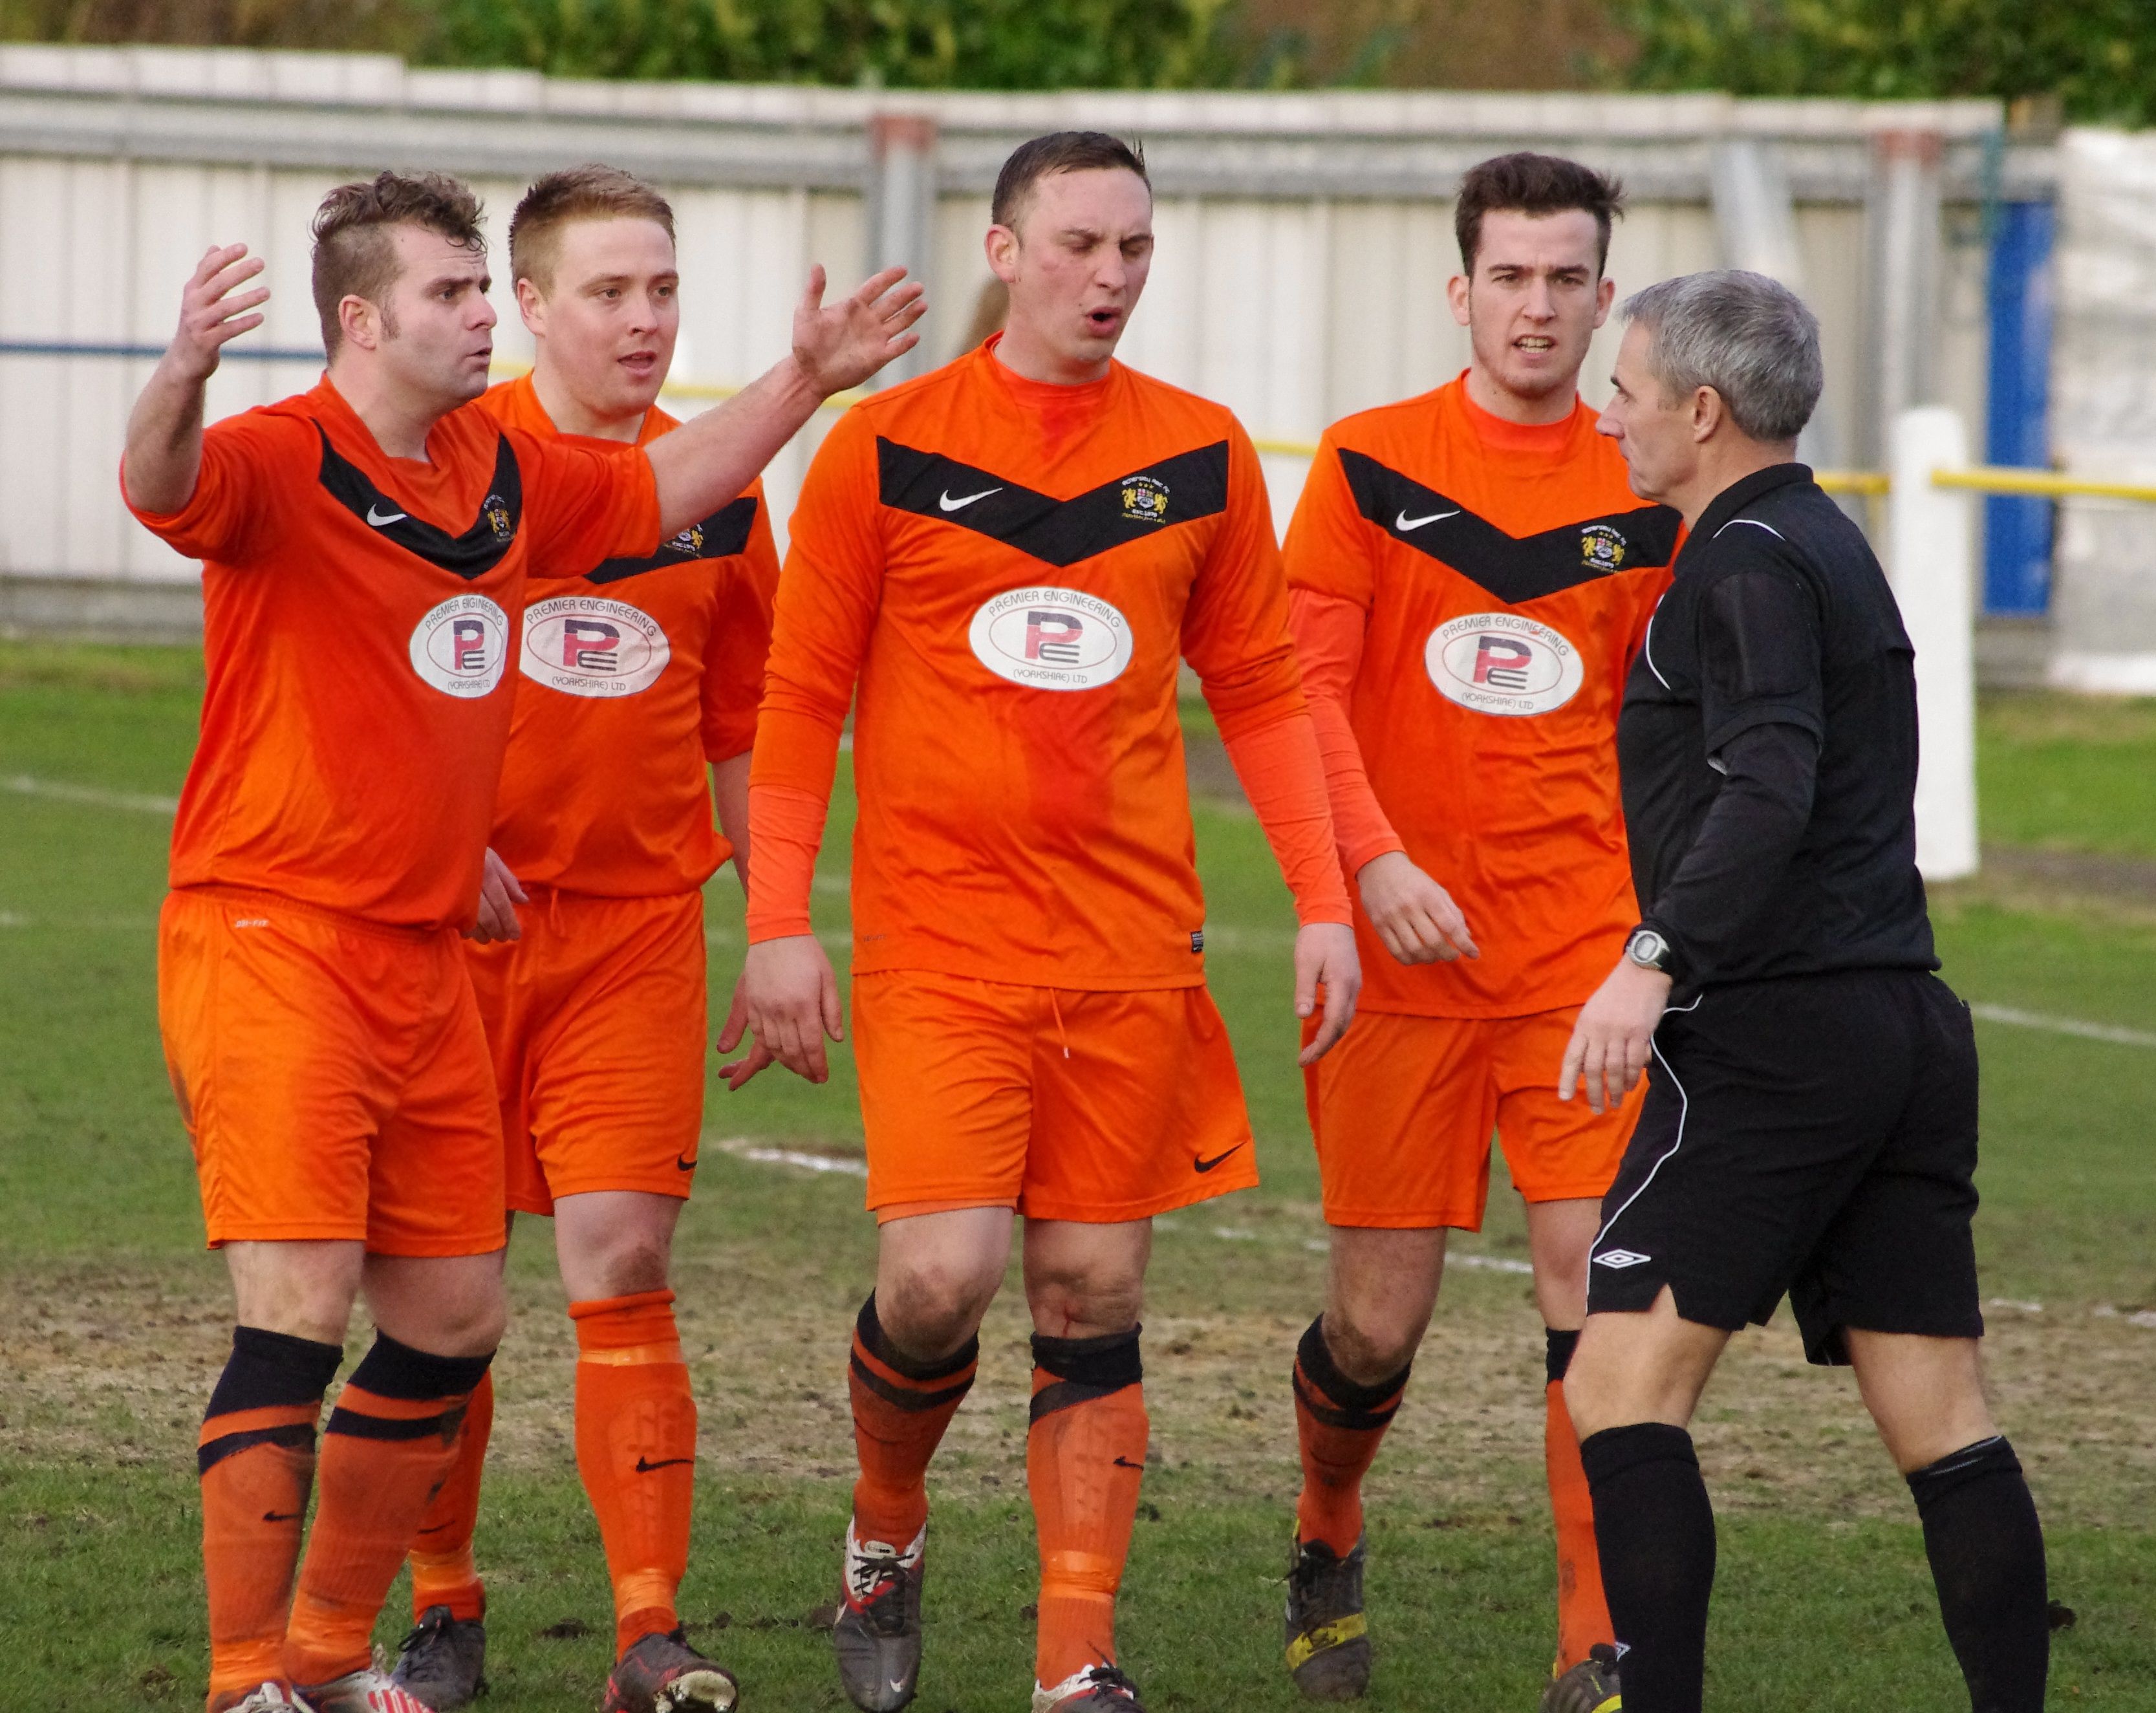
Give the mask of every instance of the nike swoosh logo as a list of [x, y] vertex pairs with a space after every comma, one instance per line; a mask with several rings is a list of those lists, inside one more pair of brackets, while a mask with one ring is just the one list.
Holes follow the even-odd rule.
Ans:
[[1412, 531], [1430, 523], [1455, 515], [1460, 515], [1460, 509], [1455, 509], [1414, 519], [1409, 518], [1404, 509], [1397, 516], [1394, 527], [1401, 532]]
[[696, 1160], [686, 1158], [677, 1154], [675, 1164], [679, 1172], [690, 1172], [695, 1170], [698, 1163]]
[[694, 1457], [661, 1460], [656, 1463], [648, 1462], [640, 1455], [634, 1470], [639, 1473], [647, 1473], [670, 1466], [694, 1464]]
[[264, 1522], [274, 1523], [298, 1519], [302, 1513], [280, 1514], [271, 1510], [264, 1513], [263, 1518]]
[[408, 515], [405, 513], [400, 512], [383, 515], [378, 515], [374, 505], [370, 504], [365, 520], [372, 526], [379, 528], [404, 519]]
[[947, 514], [957, 511], [993, 494], [1003, 490], [998, 486], [954, 500], [944, 490], [939, 497], [939, 508]]
[[1141, 1471], [1144, 1466], [1141, 1464], [1135, 1464], [1117, 1455], [1112, 1461], [1115, 1466]]
[[450, 1527], [450, 1523], [444, 1523], [418, 1529], [416, 1533], [420, 1536], [444, 1531]]
[[890, 1686], [894, 1694], [902, 1695], [906, 1693], [906, 1686], [902, 1680], [890, 1680]]
[[1194, 1157], [1194, 1170], [1200, 1174], [1208, 1173], [1239, 1151], [1243, 1145], [1240, 1143], [1210, 1160], [1205, 1160]]

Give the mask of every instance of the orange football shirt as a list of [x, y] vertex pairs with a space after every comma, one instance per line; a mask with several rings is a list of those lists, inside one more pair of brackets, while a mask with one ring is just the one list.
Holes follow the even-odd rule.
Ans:
[[[1286, 587], [1256, 454], [1229, 411], [1116, 364], [1100, 382], [1070, 387], [1027, 382], [1001, 364], [991, 342], [949, 366], [854, 405], [819, 449], [793, 516], [752, 772], [752, 801], [784, 792], [820, 803], [830, 789], [840, 728], [855, 695], [853, 972], [928, 971], [1022, 984], [1113, 992], [1200, 984], [1204, 906], [1196, 872], [1177, 695], [1178, 656], [1194, 667], [1226, 741], [1300, 726], [1318, 838], [1290, 879], [1306, 918], [1346, 921], [1317, 761], [1286, 624]], [[807, 873], [778, 882], [760, 849], [751, 878], [750, 938], [806, 931]]]
[[[1631, 494], [1623, 459], [1584, 402], [1553, 425], [1516, 425], [1484, 412], [1467, 397], [1464, 376], [1429, 394], [1348, 418], [1327, 431], [1290, 528], [1285, 550], [1306, 684], [1327, 754], [1343, 866], [1351, 876], [1375, 854], [1401, 848], [1460, 905], [1481, 958], [1408, 967], [1383, 950], [1356, 898], [1364, 1009], [1457, 1018], [1522, 1016], [1584, 1002], [1607, 973], [1636, 918], [1619, 790], [1614, 726], [1626, 672], [1668, 578], [1679, 536], [1679, 515]], [[1344, 713], [1353, 744], [1327, 741]]]
[[177, 551], [204, 561], [206, 686], [200, 738], [177, 814], [170, 877], [174, 888], [218, 885], [262, 890], [322, 908], [402, 928], [468, 927], [473, 918], [512, 705], [516, 629], [526, 575], [573, 576], [613, 554], [649, 552], [659, 541], [655, 482], [647, 458], [629, 448], [603, 454], [502, 427], [475, 405], [449, 413], [429, 433], [429, 462], [388, 458], [326, 377], [313, 391], [210, 425], [195, 493], [179, 513], [136, 515]]
[[[613, 557], [572, 582], [531, 592], [522, 617], [519, 683], [491, 843], [519, 880], [607, 897], [659, 896], [698, 890], [732, 853], [716, 824], [706, 763], [747, 753], [753, 741], [779, 567], [761, 480], [723, 509], [644, 556]], [[619, 443], [559, 433], [527, 376], [493, 387], [479, 402], [497, 421], [543, 439], [603, 451]], [[636, 444], [645, 445], [679, 423], [656, 406], [647, 411]]]

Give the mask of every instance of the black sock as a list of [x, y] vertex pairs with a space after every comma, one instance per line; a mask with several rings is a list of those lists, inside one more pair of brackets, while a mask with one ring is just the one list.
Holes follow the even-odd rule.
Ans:
[[1579, 1450], [1591, 1492], [1604, 1590], [1619, 1647], [1625, 1713], [1700, 1713], [1703, 1692], [1703, 1661], [1708, 1609], [1717, 1557], [1712, 1509], [1689, 1434], [1683, 1428], [1648, 1422], [1604, 1430], [1585, 1438]]
[[1559, 1382], [1564, 1378], [1580, 1336], [1580, 1329], [1562, 1330], [1546, 1326], [1546, 1377], [1548, 1383]]
[[1966, 1680], [1974, 1713], [2041, 1713], [2048, 1667], [2049, 1618], [2045, 1550], [2041, 1525], [2020, 1466], [2004, 1436], [1973, 1444], [1907, 1476], [1919, 1512], [1945, 1628]]

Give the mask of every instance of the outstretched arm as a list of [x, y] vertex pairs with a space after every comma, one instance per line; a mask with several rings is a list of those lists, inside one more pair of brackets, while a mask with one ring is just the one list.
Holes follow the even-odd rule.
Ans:
[[830, 395], [859, 385], [918, 342], [912, 328], [926, 309], [921, 285], [901, 285], [905, 269], [886, 269], [835, 305], [824, 306], [824, 269], [812, 268], [807, 289], [794, 313], [793, 352], [752, 384], [721, 405], [656, 440], [647, 449], [656, 479], [663, 538], [711, 514], [742, 492]]
[[242, 289], [266, 265], [261, 258], [248, 258], [244, 244], [213, 248], [205, 254], [183, 290], [179, 326], [130, 415], [122, 469], [123, 494], [131, 507], [162, 517], [182, 511], [194, 495], [201, 464], [206, 382], [217, 368], [223, 345], [262, 324], [264, 315], [254, 312], [270, 295], [266, 288]]

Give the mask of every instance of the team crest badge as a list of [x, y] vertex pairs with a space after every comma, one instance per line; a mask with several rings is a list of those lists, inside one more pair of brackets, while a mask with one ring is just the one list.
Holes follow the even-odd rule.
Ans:
[[1628, 544], [1623, 534], [1609, 524], [1596, 523], [1584, 526], [1581, 536], [1582, 565], [1604, 574], [1617, 572], [1625, 563], [1628, 552]]
[[691, 525], [665, 544], [666, 548], [690, 559], [701, 556], [705, 543], [705, 533], [701, 525]]
[[1123, 516], [1128, 521], [1146, 523], [1162, 523], [1167, 520], [1169, 493], [1168, 485], [1148, 474], [1134, 474], [1123, 480], [1121, 487]]
[[506, 502], [498, 494], [489, 494], [480, 507], [481, 515], [485, 518], [496, 541], [506, 544], [514, 536], [516, 526]]

